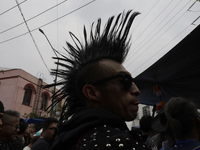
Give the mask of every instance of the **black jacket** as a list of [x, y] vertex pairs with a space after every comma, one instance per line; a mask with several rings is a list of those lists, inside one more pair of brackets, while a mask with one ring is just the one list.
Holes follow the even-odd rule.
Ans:
[[52, 150], [90, 150], [96, 149], [100, 150], [107, 149], [111, 149], [115, 150], [117, 149], [124, 150], [122, 149], [131, 150], [147, 150], [140, 137], [135, 133], [129, 131], [125, 122], [119, 117], [111, 112], [102, 109], [94, 108], [88, 108], [86, 109], [80, 109], [68, 120], [64, 118], [60, 122], [58, 126], [58, 131], [59, 135], [57, 139], [53, 142], [52, 146]]
[[14, 150], [14, 148], [12, 146], [10, 142], [5, 143], [1, 141], [0, 142], [0, 150]]
[[33, 145], [31, 149], [32, 150], [50, 150], [50, 143], [45, 140], [46, 139], [40, 138], [33, 144]]
[[23, 143], [22, 139], [21, 139], [18, 137], [17, 136], [15, 140], [11, 142], [11, 144], [13, 148], [13, 150], [23, 150], [23, 149], [25, 146]]

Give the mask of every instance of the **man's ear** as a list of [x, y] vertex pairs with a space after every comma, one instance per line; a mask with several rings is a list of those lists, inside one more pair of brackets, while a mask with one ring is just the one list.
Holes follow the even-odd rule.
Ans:
[[92, 85], [85, 85], [83, 88], [83, 93], [88, 100], [92, 100], [97, 101], [99, 100], [99, 93], [100, 95], [98, 88]]
[[41, 134], [46, 132], [47, 129], [45, 128], [44, 127]]

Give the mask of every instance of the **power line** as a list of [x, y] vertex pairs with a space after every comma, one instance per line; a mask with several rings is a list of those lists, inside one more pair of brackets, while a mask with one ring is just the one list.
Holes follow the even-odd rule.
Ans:
[[133, 31], [133, 33], [135, 29], [140, 25], [142, 21], [146, 18], [150, 11], [152, 11], [153, 8], [154, 10], [154, 8], [158, 3], [159, 0], [153, 5], [154, 6], [150, 8], [150, 9], [146, 14], [144, 18], [140, 21]]
[[[16, 5], [17, 6], [14, 6], [0, 14], [1, 15], [2, 15], [7, 12], [15, 8], [16, 7], [18, 6]], [[20, 3], [18, 4], [20, 5], [26, 1], [28, 0], [25, 0]]]
[[24, 16], [22, 11], [17, 0], [15, 0], [19, 9], [20, 12], [25, 24], [26, 24], [26, 26], [29, 32], [31, 37], [38, 52], [44, 64], [49, 72], [50, 74], [50, 71], [48, 67], [47, 66], [47, 65], [44, 60], [37, 45], [33, 37], [32, 33], [31, 33], [27, 23]]
[[200, 16], [196, 18], [191, 24], [197, 26], [194, 24], [200, 17]]
[[173, 0], [160, 12], [162, 13], [159, 13], [157, 17], [151, 22], [145, 30], [143, 30], [143, 31], [137, 38], [134, 42], [138, 40], [141, 35], [146, 31], [153, 22], [155, 22], [155, 21], [166, 9], [173, 1]]
[[[179, 20], [187, 11], [186, 11], [171, 25], [168, 29], [167, 27], [167, 31], [166, 29], [163, 34], [156, 39], [148, 48], [139, 55], [139, 57], [138, 57], [129, 63], [127, 66], [129, 66], [143, 54], [145, 53], [143, 52], [146, 52], [149, 48], [150, 47], [164, 34]], [[145, 46], [148, 42], [152, 40], [152, 39], [158, 32], [160, 32], [161, 29], [163, 29], [163, 27], [167, 25], [172, 19], [171, 19], [157, 32], [156, 33], [156, 34], [152, 35], [154, 36], [152, 37], [144, 44], [143, 45], [138, 51]], [[179, 10], [178, 13], [177, 12], [175, 16], [173, 16], [173, 18], [186, 6], [189, 2], [184, 6], [183, 5], [182, 9]]]
[[163, 47], [157, 52], [147, 60], [141, 65], [132, 72], [131, 73], [131, 74], [135, 72], [142, 66], [145, 64], [156, 55], [169, 44], [174, 40], [182, 33], [187, 29], [190, 25], [188, 26], [183, 30], [175, 37]]
[[[29, 31], [32, 32], [41, 28], [54, 22], [58, 20], [71, 14], [79, 10], [80, 10], [80, 9], [85, 7], [91, 3], [92, 3], [96, 0], [94, 0], [90, 1], [89, 3], [87, 3], [76, 9], [60, 17], [45, 24], [39, 27]], [[20, 37], [25, 35], [29, 33], [30, 32], [25, 32], [27, 33], [24, 33], [14, 37], [1, 42], [0, 43], [1, 44], [3, 44], [4, 43], [12, 40]]]
[[198, 11], [189, 11], [192, 12], [200, 12], [200, 10], [196, 10]]
[[[155, 22], [155, 21], [167, 8], [173, 1], [173, 0], [162, 10], [161, 14], [160, 12], [159, 14], [150, 24], [149, 26], [148, 24], [148, 26], [137, 38], [133, 43], [138, 40], [141, 35], [146, 31], [153, 22]], [[156, 28], [167, 18], [164, 17], [162, 21], [155, 27], [154, 26], [154, 30], [149, 33], [148, 36], [146, 36], [144, 40], [141, 41], [143, 41], [147, 39]], [[139, 50], [134, 53], [133, 52], [135, 51], [132, 51], [132, 55], [130, 52], [131, 56], [129, 57], [130, 58], [126, 60], [129, 60], [131, 57], [132, 56], [136, 54], [138, 51], [139, 53]], [[139, 43], [135, 49], [137, 49], [137, 47], [139, 47], [143, 42], [140, 43], [140, 45]], [[172, 10], [176, 7], [177, 7], [179, 3], [172, 9]], [[173, 12], [171, 11], [168, 15]]]
[[[166, 18], [165, 16], [162, 21], [160, 21], [160, 23], [158, 25], [154, 27], [154, 29], [145, 38], [144, 40], [143, 39], [141, 43], [137, 45], [137, 47], [135, 49], [137, 49], [143, 43], [143, 41], [145, 41], [157, 28]], [[129, 60], [131, 58], [131, 56], [135, 55], [137, 52], [139, 52], [139, 50], [135, 51], [136, 52], [131, 54], [131, 56], [129, 57], [129, 59], [126, 59]], [[179, 3], [177, 3], [177, 5], [175, 5], [175, 7], [172, 8], [173, 11], [179, 5], [180, 2]], [[169, 16], [169, 14], [171, 14], [172, 12], [171, 10], [169, 14], [167, 14]], [[156, 34], [154, 34], [154, 36], [150, 38], [152, 39], [158, 32]], [[165, 27], [166, 24], [162, 27], [161, 30], [162, 28]], [[171, 18], [170, 20], [172, 20]], [[147, 27], [148, 28], [149, 26]], [[171, 3], [171, 2], [170, 2]], [[166, 7], [165, 8], [166, 8]], [[176, 14], [177, 15], [177, 14]], [[157, 18], [157, 17], [156, 17]], [[174, 17], [173, 17], [174, 18]], [[159, 30], [160, 31], [160, 30]], [[146, 44], [146, 43], [145, 43]], [[134, 51], [133, 52], [134, 52]]]
[[[55, 5], [52, 7], [40, 13], [35, 16], [33, 16], [33, 17], [26, 20], [26, 22], [27, 22], [45, 13], [58, 6], [63, 3], [67, 1], [68, 0], [65, 0], [59, 3], [60, 4]], [[20, 23], [16, 25], [1, 32], [0, 33], [1, 34], [6, 32], [19, 26], [25, 23], [23, 22], [21, 23]]]
[[188, 9], [189, 12], [191, 7], [192, 8], [197, 1], [195, 1]]

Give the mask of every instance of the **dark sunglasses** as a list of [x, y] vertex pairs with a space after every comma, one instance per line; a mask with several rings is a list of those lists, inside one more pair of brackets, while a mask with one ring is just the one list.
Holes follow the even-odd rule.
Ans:
[[136, 80], [129, 75], [125, 73], [121, 73], [119, 74], [105, 78], [92, 82], [91, 82], [88, 84], [94, 85], [98, 85], [103, 84], [109, 81], [119, 78], [121, 78], [121, 83], [123, 86], [125, 90], [130, 90], [132, 86], [132, 82], [133, 82]]

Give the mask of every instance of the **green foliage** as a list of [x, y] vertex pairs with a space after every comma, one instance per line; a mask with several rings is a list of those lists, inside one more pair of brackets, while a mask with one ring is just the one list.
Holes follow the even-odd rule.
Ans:
[[52, 112], [52, 116], [56, 116], [56, 112], [61, 112], [62, 110], [61, 102], [60, 102], [53, 108]]
[[26, 113], [22, 116], [27, 119], [28, 118], [35, 118], [40, 119], [41, 117], [41, 116], [33, 112], [32, 112], [29, 114]]

